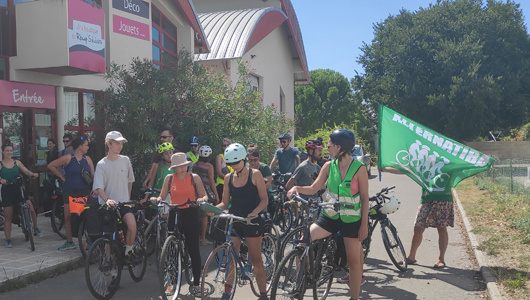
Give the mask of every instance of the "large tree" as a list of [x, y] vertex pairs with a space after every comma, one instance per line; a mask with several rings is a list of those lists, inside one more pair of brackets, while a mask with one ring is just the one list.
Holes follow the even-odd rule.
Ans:
[[530, 40], [519, 5], [511, 1], [501, 2], [490, 0], [484, 5], [480, 0], [439, 1], [435, 4], [412, 13], [403, 9], [398, 16], [391, 16], [381, 23], [374, 25], [374, 38], [371, 44], [364, 44], [362, 48], [363, 54], [358, 58], [366, 72], [353, 80], [355, 90], [359, 91], [364, 99], [372, 103], [379, 102], [433, 129], [459, 140], [471, 140], [487, 133], [490, 129], [508, 129], [527, 123], [530, 100]]
[[359, 104], [356, 105], [353, 100], [351, 84], [346, 77], [335, 71], [327, 69], [319, 69], [310, 71], [309, 75], [311, 84], [295, 87], [295, 94], [296, 136], [305, 137], [315, 132], [315, 130], [328, 126], [332, 127], [338, 123], [351, 124], [355, 118], [355, 114], [359, 112]]

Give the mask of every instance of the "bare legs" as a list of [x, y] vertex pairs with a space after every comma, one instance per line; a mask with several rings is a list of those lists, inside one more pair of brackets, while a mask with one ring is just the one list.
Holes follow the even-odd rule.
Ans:
[[[425, 227], [420, 226], [415, 224], [414, 230], [414, 234], [412, 239], [411, 246], [409, 254], [407, 258], [409, 262], [416, 260], [416, 254], [419, 247], [422, 241], [423, 237], [423, 232], [425, 231]], [[438, 260], [436, 265], [439, 265], [441, 263], [445, 263], [445, 254], [447, 249], [448, 243], [448, 234], [447, 227], [437, 227], [439, 239], [438, 238], [439, 250], [439, 255]]]

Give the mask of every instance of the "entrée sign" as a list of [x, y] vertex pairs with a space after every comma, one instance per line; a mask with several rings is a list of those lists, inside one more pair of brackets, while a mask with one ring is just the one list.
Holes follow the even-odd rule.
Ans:
[[55, 87], [51, 86], [32, 84], [13, 82], [0, 80], [0, 105], [21, 107], [54, 109], [56, 108], [55, 93]]

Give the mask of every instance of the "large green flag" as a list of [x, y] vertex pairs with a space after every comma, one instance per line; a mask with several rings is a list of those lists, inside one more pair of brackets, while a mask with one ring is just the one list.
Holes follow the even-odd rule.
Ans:
[[492, 166], [494, 159], [451, 139], [444, 136], [380, 104], [378, 110], [379, 126], [379, 168], [392, 167], [400, 170], [415, 181], [423, 188], [431, 192], [443, 192], [447, 193], [461, 181], [468, 177], [487, 170]]

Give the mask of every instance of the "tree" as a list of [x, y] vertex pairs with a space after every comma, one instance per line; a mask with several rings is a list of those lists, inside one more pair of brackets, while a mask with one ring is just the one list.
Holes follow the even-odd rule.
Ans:
[[458, 140], [472, 140], [494, 129], [508, 130], [528, 122], [528, 112], [530, 101], [530, 39], [518, 4], [511, 1], [505, 3], [489, 0], [485, 6], [478, 0], [467, 0], [439, 1], [426, 9], [422, 8], [415, 12], [403, 10], [396, 16], [391, 16], [381, 23], [375, 24], [372, 45], [364, 44], [358, 61], [363, 65], [365, 72], [354, 79], [354, 89], [360, 93], [363, 99], [373, 104], [379, 102], [433, 129]]
[[318, 69], [310, 71], [309, 75], [310, 79], [310, 85], [295, 86], [295, 105], [296, 127], [296, 135], [304, 137], [312, 134], [316, 130], [326, 126], [333, 126], [341, 123], [350, 124], [356, 119], [356, 115], [360, 113], [359, 109], [360, 103], [354, 102], [350, 83], [346, 77], [335, 71], [327, 69]]
[[206, 68], [192, 61], [189, 53], [180, 52], [177, 61], [155, 69], [151, 61], [135, 59], [129, 66], [112, 64], [106, 78], [110, 84], [103, 99], [96, 99], [96, 106], [104, 110], [107, 120], [105, 125], [107, 130], [119, 130], [129, 141], [122, 151], [131, 157], [137, 181], [141, 183], [150, 164], [151, 157], [159, 141], [159, 132], [171, 128], [175, 136], [174, 145], [181, 150], [187, 151], [188, 141], [191, 136], [200, 136], [201, 144], [210, 146], [215, 150], [220, 149], [222, 138], [227, 137], [246, 146], [251, 143], [257, 144], [262, 151], [264, 159], [271, 159], [276, 146], [275, 141], [278, 134], [291, 130], [294, 123], [281, 114], [276, 113], [274, 107], [262, 107], [260, 94], [249, 88], [249, 84], [245, 79], [248, 73], [245, 65], [239, 64], [240, 80], [233, 86], [221, 75], [215, 75]]

